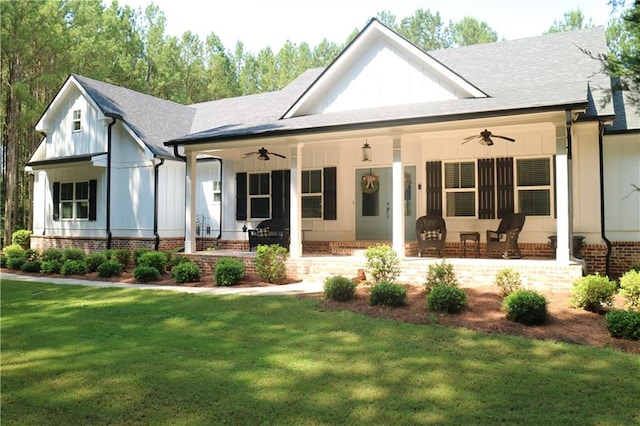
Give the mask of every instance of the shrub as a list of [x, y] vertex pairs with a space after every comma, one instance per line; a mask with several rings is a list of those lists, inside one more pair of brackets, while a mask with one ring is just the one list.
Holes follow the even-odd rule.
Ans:
[[133, 271], [134, 278], [139, 282], [146, 283], [144, 282], [149, 282], [157, 280], [160, 276], [160, 272], [155, 268], [151, 266], [137, 266]]
[[109, 260], [113, 260], [119, 262], [125, 269], [129, 265], [130, 261], [131, 255], [130, 251], [125, 249], [118, 249], [109, 251], [109, 256], [107, 256]]
[[429, 265], [426, 277], [426, 286], [429, 288], [433, 288], [439, 286], [450, 286], [457, 287], [458, 285], [457, 279], [452, 264], [448, 263], [444, 258], [437, 264], [433, 264]]
[[369, 271], [375, 284], [385, 281], [386, 282], [391, 282], [399, 276], [401, 271], [400, 266], [400, 260], [392, 247], [386, 245], [379, 244], [369, 247], [365, 250], [366, 266], [367, 270]]
[[87, 273], [87, 266], [86, 262], [82, 259], [68, 259], [63, 262], [60, 272], [64, 275], [83, 275]]
[[105, 254], [100, 252], [92, 253], [86, 256], [85, 260], [87, 265], [88, 272], [95, 272], [99, 266], [103, 263], [107, 261], [107, 258]]
[[520, 290], [522, 285], [520, 273], [510, 268], [507, 268], [502, 270], [497, 273], [495, 282], [497, 286], [501, 289], [501, 293], [503, 297], [504, 297], [517, 290]]
[[60, 273], [62, 264], [60, 260], [56, 259], [52, 259], [50, 260], [46, 260], [42, 261], [41, 266], [41, 270], [39, 271], [45, 274], [49, 274]]
[[45, 261], [56, 260], [60, 261], [62, 260], [63, 254], [61, 250], [53, 248], [54, 249], [49, 249], [45, 250], [42, 256], [42, 260]]
[[26, 250], [30, 247], [30, 243], [31, 231], [27, 230], [16, 230], [12, 235], [11, 243], [19, 245]]
[[3, 251], [7, 258], [22, 257], [26, 259], [27, 255], [26, 254], [26, 250], [21, 246], [17, 244], [12, 244], [5, 247], [4, 247]]
[[7, 267], [7, 256], [3, 254], [0, 254], [0, 267], [4, 268]]
[[506, 313], [507, 319], [529, 325], [532, 324], [539, 324], [545, 322], [548, 314], [547, 309], [548, 302], [545, 297], [531, 290], [516, 290], [504, 298], [502, 306]]
[[369, 305], [373, 306], [377, 305], [394, 306], [401, 306], [406, 304], [407, 294], [408, 292], [406, 288], [399, 284], [385, 281], [381, 281], [371, 288], [369, 299]]
[[81, 260], [85, 258], [85, 253], [81, 249], [75, 248], [67, 248], [63, 250], [63, 259], [66, 260]]
[[627, 301], [624, 308], [631, 310], [640, 310], [640, 272], [634, 270], [630, 270], [621, 277], [619, 281], [620, 293]]
[[20, 269], [25, 272], [35, 272], [39, 273], [41, 270], [41, 262], [37, 260], [27, 260], [21, 265]]
[[633, 270], [637, 272], [640, 272], [640, 260], [638, 261], [634, 261], [630, 266], [629, 270]]
[[26, 261], [27, 263], [27, 259], [25, 256], [19, 257], [7, 257], [7, 266], [9, 269], [16, 270], [20, 270], [22, 266]]
[[275, 244], [271, 245], [259, 245], [257, 248], [257, 255], [255, 260], [256, 270], [257, 273], [261, 278], [270, 283], [276, 283], [285, 279], [286, 277], [286, 259], [288, 254], [286, 249], [278, 245]]
[[137, 259], [136, 264], [138, 266], [147, 266], [154, 267], [161, 274], [165, 272], [167, 263], [167, 257], [166, 253], [161, 252], [157, 251], [151, 251], [144, 253]]
[[165, 252], [167, 255], [167, 270], [171, 270], [176, 266], [182, 263], [188, 262], [192, 262], [187, 257], [183, 256], [177, 256], [175, 252], [167, 251], [169, 252]]
[[570, 299], [571, 306], [593, 312], [600, 313], [606, 310], [612, 306], [613, 297], [616, 292], [616, 283], [607, 279], [609, 277], [601, 276], [597, 273], [594, 275], [589, 275], [580, 278], [574, 281]]
[[96, 267], [98, 277], [110, 277], [122, 274], [123, 269], [123, 265], [115, 260], [106, 260]]
[[354, 280], [341, 276], [334, 276], [326, 279], [324, 285], [324, 296], [329, 299], [336, 301], [348, 301], [354, 299], [357, 284]]
[[451, 313], [459, 313], [466, 307], [467, 295], [465, 291], [455, 286], [439, 285], [432, 289], [427, 296], [426, 300], [428, 309], [435, 311]]
[[616, 310], [609, 312], [605, 315], [605, 319], [607, 327], [611, 336], [616, 338], [620, 338], [632, 340], [640, 340], [640, 311], [631, 311]]
[[192, 282], [197, 282], [200, 278], [200, 269], [198, 265], [192, 262], [182, 262], [174, 267], [172, 270], [172, 277], [177, 283]]
[[237, 259], [223, 257], [217, 261], [214, 272], [214, 278], [218, 286], [229, 286], [243, 279], [245, 275], [245, 267], [243, 263]]
[[27, 260], [39, 260], [39, 253], [34, 249], [28, 249], [24, 251], [26, 252], [25, 253]]
[[153, 250], [149, 248], [135, 248], [132, 253], [132, 257], [133, 263], [137, 265], [138, 258], [144, 254], [147, 253], [152, 252]]

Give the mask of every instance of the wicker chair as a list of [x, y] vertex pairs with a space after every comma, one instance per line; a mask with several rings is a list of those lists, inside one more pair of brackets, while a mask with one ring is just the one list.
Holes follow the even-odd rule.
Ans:
[[266, 245], [277, 244], [287, 249], [288, 251], [290, 242], [290, 234], [287, 222], [285, 220], [270, 219], [260, 222], [255, 229], [248, 230], [250, 251], [251, 251], [259, 245]]
[[447, 232], [445, 220], [441, 216], [430, 215], [419, 217], [416, 221], [416, 227], [415, 227], [418, 244], [418, 254], [421, 258], [425, 254], [428, 249], [435, 249], [440, 257], [444, 257], [444, 252]]
[[518, 237], [525, 223], [526, 215], [519, 213], [511, 213], [505, 215], [502, 219], [497, 230], [494, 231], [490, 230], [486, 230], [487, 242], [487, 256], [491, 257], [493, 252], [500, 252], [501, 256], [506, 259], [515, 258], [520, 258], [521, 254], [518, 245]]

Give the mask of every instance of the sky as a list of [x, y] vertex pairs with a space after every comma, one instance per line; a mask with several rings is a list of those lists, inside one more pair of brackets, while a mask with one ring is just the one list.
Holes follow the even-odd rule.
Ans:
[[143, 9], [153, 2], [164, 12], [167, 20], [166, 34], [178, 36], [189, 30], [198, 34], [203, 42], [212, 31], [220, 38], [226, 49], [233, 50], [237, 41], [242, 41], [246, 50], [256, 53], [269, 45], [276, 54], [287, 40], [297, 45], [306, 42], [312, 49], [325, 38], [330, 42], [342, 44], [355, 29], [361, 30], [370, 19], [383, 10], [389, 11], [397, 17], [396, 22], [415, 13], [419, 9], [428, 9], [434, 14], [438, 12], [445, 23], [452, 21], [456, 22], [467, 16], [483, 21], [498, 33], [498, 38], [510, 40], [540, 35], [557, 21], [563, 21], [565, 12], [580, 9], [588, 23], [590, 19], [596, 25], [606, 25], [611, 17], [611, 8], [606, 0], [372, 0], [327, 0], [319, 1], [297, 0], [119, 0], [119, 4]]

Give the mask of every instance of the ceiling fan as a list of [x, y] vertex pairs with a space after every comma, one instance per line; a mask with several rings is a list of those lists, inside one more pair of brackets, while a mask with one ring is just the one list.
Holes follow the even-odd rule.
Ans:
[[271, 152], [270, 152], [266, 149], [263, 147], [256, 152], [245, 153], [244, 159], [252, 155], [258, 155], [258, 160], [266, 161], [270, 159], [269, 155], [273, 155], [281, 158], [286, 159], [286, 156], [277, 153]]
[[486, 129], [483, 131], [481, 131], [479, 135], [475, 135], [464, 138], [462, 144], [474, 139], [478, 139], [480, 144], [488, 146], [494, 145], [492, 137], [496, 138], [500, 138], [511, 142], [515, 142], [515, 139], [509, 137], [492, 134], [492, 132]]

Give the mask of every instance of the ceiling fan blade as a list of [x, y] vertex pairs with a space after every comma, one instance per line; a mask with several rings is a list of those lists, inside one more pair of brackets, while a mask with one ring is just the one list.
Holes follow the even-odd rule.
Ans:
[[480, 137], [477, 135], [472, 135], [474, 136], [470, 136], [463, 139], [463, 141], [467, 142], [475, 138]]
[[495, 137], [510, 141], [511, 142], [515, 142], [515, 139], [508, 137], [492, 134], [492, 137]]
[[270, 152], [269, 154], [285, 159], [286, 159], [286, 156], [276, 153]]

